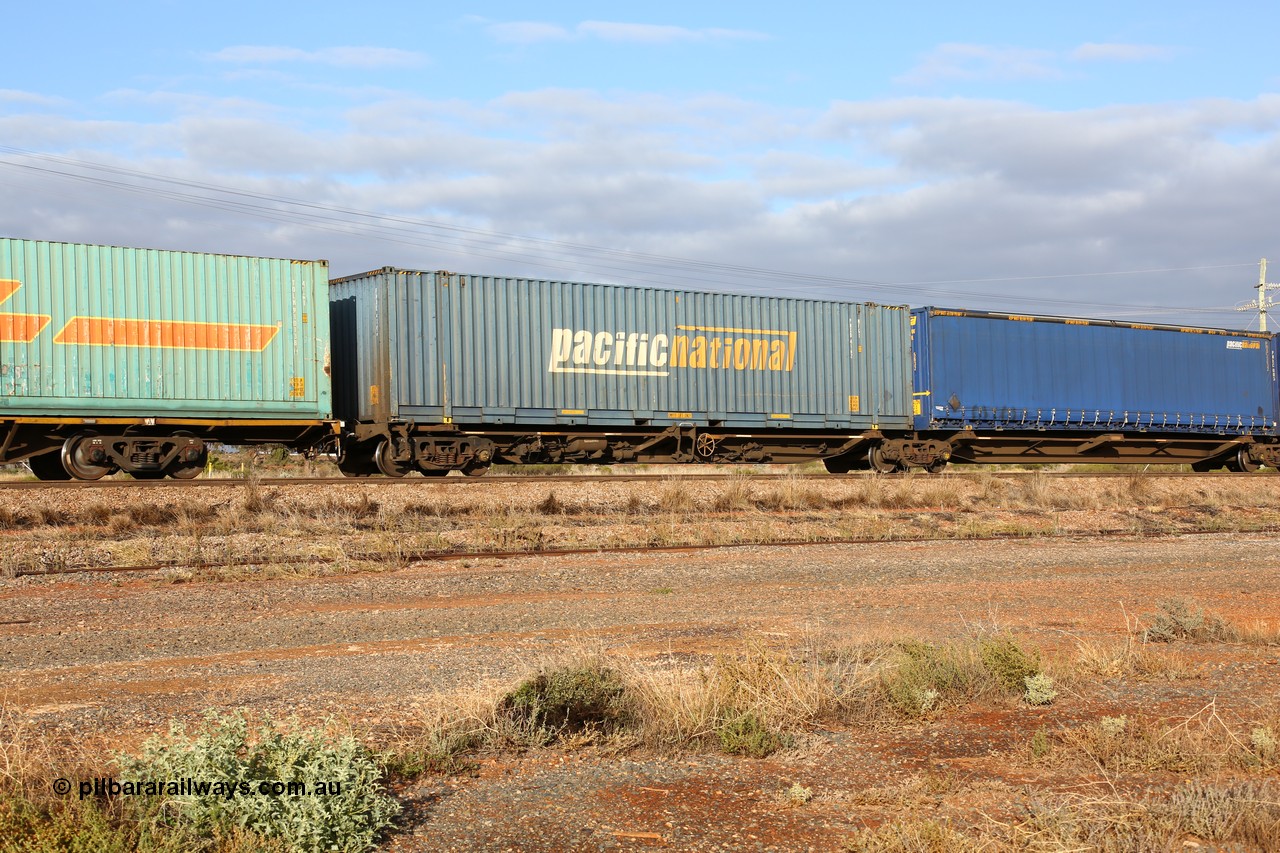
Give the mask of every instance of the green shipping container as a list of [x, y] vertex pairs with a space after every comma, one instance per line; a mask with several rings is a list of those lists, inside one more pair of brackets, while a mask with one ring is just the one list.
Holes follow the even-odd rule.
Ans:
[[328, 264], [324, 260], [306, 261], [36, 241], [0, 238], [0, 419], [139, 417], [305, 422], [330, 418]]

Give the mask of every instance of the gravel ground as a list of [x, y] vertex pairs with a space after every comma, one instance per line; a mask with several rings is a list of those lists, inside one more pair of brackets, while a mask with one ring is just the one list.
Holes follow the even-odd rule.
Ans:
[[[947, 638], [994, 624], [1051, 649], [1123, 635], [1129, 620], [1169, 597], [1185, 596], [1244, 625], [1280, 614], [1275, 535], [1216, 534], [1148, 539], [1071, 539], [735, 549], [677, 554], [634, 554], [420, 564], [387, 573], [172, 584], [154, 576], [0, 579], [0, 692], [6, 705], [43, 727], [64, 732], [104, 732], [123, 745], [209, 707], [239, 707], [309, 718], [334, 715], [371, 728], [409, 724], [432, 694], [513, 682], [559, 654], [588, 649], [652, 660], [739, 648], [744, 636], [797, 644], [816, 633], [850, 642], [904, 637]], [[938, 771], [960, 775], [948, 794], [957, 813], [983, 805], [991, 786], [1007, 793], [1025, 781], [999, 757], [1040, 725], [1039, 712], [1022, 710], [1016, 726], [975, 713], [939, 727], [890, 733], [818, 731], [797, 748], [762, 761], [701, 754], [669, 758], [556, 751], [484, 758], [475, 777], [427, 777], [401, 792], [409, 806], [408, 828], [388, 844], [393, 850], [484, 849], [832, 849], [856, 827], [882, 820], [890, 807], [866, 792]], [[1178, 712], [1214, 696], [1223, 708], [1278, 704], [1280, 692], [1275, 646], [1204, 657], [1207, 677], [1186, 685], [1144, 687], [1146, 702]], [[1102, 691], [1067, 703], [1058, 713], [1087, 715], [1117, 700]], [[793, 781], [815, 789], [813, 802], [795, 807], [781, 796]]]

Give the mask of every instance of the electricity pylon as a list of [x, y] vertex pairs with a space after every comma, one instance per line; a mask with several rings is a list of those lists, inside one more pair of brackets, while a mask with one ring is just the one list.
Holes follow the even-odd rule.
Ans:
[[1280, 289], [1280, 283], [1270, 283], [1266, 282], [1267, 259], [1263, 258], [1260, 262], [1260, 269], [1259, 280], [1257, 285], [1258, 295], [1256, 300], [1237, 306], [1236, 310], [1241, 311], [1258, 310], [1259, 330], [1263, 332], [1267, 332], [1267, 311], [1269, 307], [1276, 305], [1276, 301], [1268, 299], [1267, 292], [1271, 290]]

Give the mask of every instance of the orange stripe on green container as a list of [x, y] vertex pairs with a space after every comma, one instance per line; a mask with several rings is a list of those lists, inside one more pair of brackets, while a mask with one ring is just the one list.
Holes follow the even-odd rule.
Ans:
[[[50, 321], [50, 315], [10, 313], [0, 313], [0, 342], [10, 343], [14, 342], [30, 343], [40, 334]], [[22, 287], [21, 281], [9, 279], [0, 279], [0, 303], [4, 302]]]
[[280, 330], [279, 326], [244, 324], [124, 319], [79, 316], [71, 318], [54, 339], [56, 344], [75, 345], [263, 352]]

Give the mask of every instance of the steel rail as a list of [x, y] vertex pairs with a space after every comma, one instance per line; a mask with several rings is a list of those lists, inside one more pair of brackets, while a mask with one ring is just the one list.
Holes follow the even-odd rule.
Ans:
[[660, 482], [675, 479], [689, 482], [739, 480], [766, 481], [803, 480], [836, 482], [866, 479], [899, 480], [918, 478], [930, 480], [963, 479], [986, 475], [1002, 478], [1020, 478], [1038, 475], [1054, 479], [1106, 479], [1138, 477], [1165, 479], [1170, 478], [1255, 478], [1280, 476], [1280, 472], [1179, 472], [1157, 471], [1056, 472], [1010, 471], [988, 472], [975, 468], [962, 471], [928, 474], [921, 472], [883, 474], [864, 472], [837, 475], [826, 473], [803, 474], [787, 473], [708, 473], [684, 472], [652, 474], [493, 475], [480, 477], [402, 478], [376, 477], [360, 478], [322, 477], [222, 478], [182, 480], [144, 480], [118, 479], [87, 481], [0, 480], [0, 490], [42, 490], [192, 488], [243, 487], [253, 484], [270, 487], [360, 485], [382, 486], [403, 485], [436, 485], [451, 486], [500, 484]]

